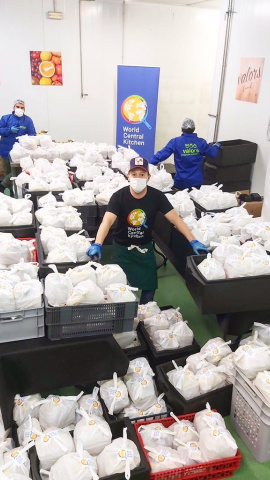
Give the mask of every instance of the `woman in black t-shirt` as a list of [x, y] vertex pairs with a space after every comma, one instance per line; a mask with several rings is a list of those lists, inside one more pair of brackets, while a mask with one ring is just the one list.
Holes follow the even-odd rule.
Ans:
[[139, 288], [142, 292], [140, 302], [144, 304], [153, 300], [157, 284], [157, 271], [152, 239], [152, 231], [157, 211], [159, 211], [187, 238], [196, 254], [202, 251], [209, 252], [204, 245], [196, 240], [187, 226], [178, 215], [164, 194], [158, 190], [146, 185], [150, 177], [148, 166], [148, 161], [140, 156], [130, 160], [130, 167], [128, 175], [130, 186], [123, 187], [112, 195], [102, 222], [97, 233], [96, 242], [86, 251], [91, 258], [97, 255], [101, 260], [102, 245], [112, 225], [114, 224], [112, 262], [120, 265], [125, 272], [131, 286]]

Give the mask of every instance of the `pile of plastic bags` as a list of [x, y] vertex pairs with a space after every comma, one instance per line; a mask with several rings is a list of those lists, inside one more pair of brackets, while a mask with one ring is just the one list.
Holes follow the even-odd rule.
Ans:
[[5, 195], [0, 192], [0, 227], [6, 227], [26, 225], [31, 225], [33, 222], [33, 215], [32, 211], [33, 207], [33, 203], [30, 199], [29, 201], [30, 195], [26, 195], [24, 199], [16, 199]]
[[[40, 473], [47, 476], [53, 480], [62, 480], [65, 473], [65, 478], [71, 480], [75, 477], [79, 480], [91, 479], [98, 480], [99, 476], [109, 476], [116, 473], [125, 473], [126, 478], [130, 478], [130, 471], [140, 465], [140, 455], [135, 443], [127, 438], [127, 429], [123, 428], [123, 435], [113, 439], [109, 424], [102, 418], [102, 409], [98, 397], [97, 387], [92, 394], [84, 395], [82, 391], [78, 396], [65, 396], [49, 395], [46, 399], [42, 399], [39, 394], [22, 397], [16, 395], [14, 402], [13, 416], [18, 426], [18, 438], [21, 446], [16, 449], [16, 456], [20, 455], [20, 461], [10, 461], [15, 451], [13, 441], [5, 445], [3, 460], [4, 466], [0, 468], [8, 478], [15, 478], [14, 473], [25, 475], [28, 480], [30, 469], [30, 463], [26, 451], [35, 445], [36, 450], [40, 465]], [[3, 432], [4, 441], [8, 432]], [[70, 431], [74, 429], [74, 436], [71, 435]]]
[[45, 279], [45, 293], [49, 305], [54, 306], [63, 306], [88, 305], [104, 303], [135, 302], [136, 298], [133, 292], [136, 288], [130, 287], [127, 283], [126, 276], [121, 267], [115, 264], [101, 265], [94, 262], [88, 262], [87, 264], [78, 266], [68, 270], [64, 275], [58, 272], [56, 265], [48, 265], [54, 272], [47, 275]]
[[201, 348], [200, 352], [191, 355], [187, 357], [185, 366], [178, 366], [174, 360], [172, 362], [175, 369], [168, 372], [167, 374], [169, 381], [185, 400], [189, 400], [222, 387], [232, 382], [235, 375], [234, 360], [234, 355], [229, 346], [230, 342], [225, 342], [219, 336], [210, 340]]
[[208, 403], [206, 409], [196, 413], [193, 422], [186, 420], [181, 420], [171, 413], [171, 415], [175, 421], [169, 427], [165, 427], [162, 422], [156, 421], [140, 426], [138, 430], [141, 436], [144, 446], [147, 451], [152, 473], [175, 469], [180, 469], [184, 466], [197, 464], [213, 460], [235, 456], [237, 452], [237, 445], [231, 434], [226, 428], [224, 421], [221, 415], [215, 411], [212, 411]]
[[114, 372], [113, 379], [101, 382], [100, 394], [107, 408], [110, 415], [116, 415], [120, 418], [127, 416], [132, 419], [150, 415], [165, 413], [167, 409], [163, 398], [164, 394], [157, 396], [157, 389], [153, 378], [154, 374], [146, 358], [142, 357], [138, 357], [131, 361], [127, 372], [123, 379], [118, 378]]
[[193, 187], [190, 193], [190, 198], [207, 210], [217, 210], [226, 209], [237, 206], [237, 194], [228, 193], [221, 191], [222, 185], [212, 184], [214, 185], [202, 185], [199, 190]]
[[157, 351], [178, 349], [183, 348], [192, 344], [194, 337], [192, 330], [188, 327], [187, 322], [183, 320], [179, 306], [177, 309], [171, 308], [161, 311], [156, 302], [150, 302], [146, 305], [140, 305], [138, 311], [138, 319], [143, 322], [144, 326], [148, 333], [153, 343], [153, 345]]

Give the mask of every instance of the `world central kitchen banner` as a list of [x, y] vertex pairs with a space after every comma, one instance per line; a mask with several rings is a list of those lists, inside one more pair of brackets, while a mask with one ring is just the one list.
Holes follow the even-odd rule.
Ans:
[[117, 122], [116, 145], [134, 149], [138, 154], [150, 160], [154, 153], [157, 105], [160, 67], [118, 66], [117, 103]]

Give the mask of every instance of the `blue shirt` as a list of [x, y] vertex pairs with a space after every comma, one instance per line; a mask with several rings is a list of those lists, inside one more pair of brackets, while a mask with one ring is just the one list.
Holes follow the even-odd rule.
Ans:
[[[31, 135], [36, 135], [36, 131], [32, 119], [24, 114], [22, 117], [18, 117], [13, 113], [11, 114], [2, 116], [0, 123], [0, 134], [1, 138], [0, 145], [0, 155], [4, 158], [9, 158], [9, 154], [13, 147], [14, 143], [18, 141], [15, 137], [21, 136], [26, 134]], [[20, 126], [25, 127], [19, 129], [18, 133], [11, 133], [11, 126], [20, 127]]]
[[166, 160], [170, 155], [174, 154], [174, 160], [176, 172], [174, 179], [174, 186], [183, 189], [203, 184], [203, 164], [205, 156], [213, 158], [217, 156], [219, 152], [219, 147], [210, 145], [203, 139], [198, 137], [196, 133], [183, 133], [181, 136], [171, 139], [165, 147], [154, 155], [150, 161], [150, 163], [155, 165], [162, 161]]

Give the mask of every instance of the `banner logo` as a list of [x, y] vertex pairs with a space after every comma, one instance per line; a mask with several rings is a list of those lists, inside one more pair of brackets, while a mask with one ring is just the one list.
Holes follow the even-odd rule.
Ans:
[[144, 98], [138, 95], [132, 95], [125, 99], [121, 106], [121, 112], [123, 119], [129, 123], [134, 124], [138, 124], [143, 123], [150, 129], [152, 128], [150, 124], [146, 121], [148, 114], [148, 107], [146, 102]]

